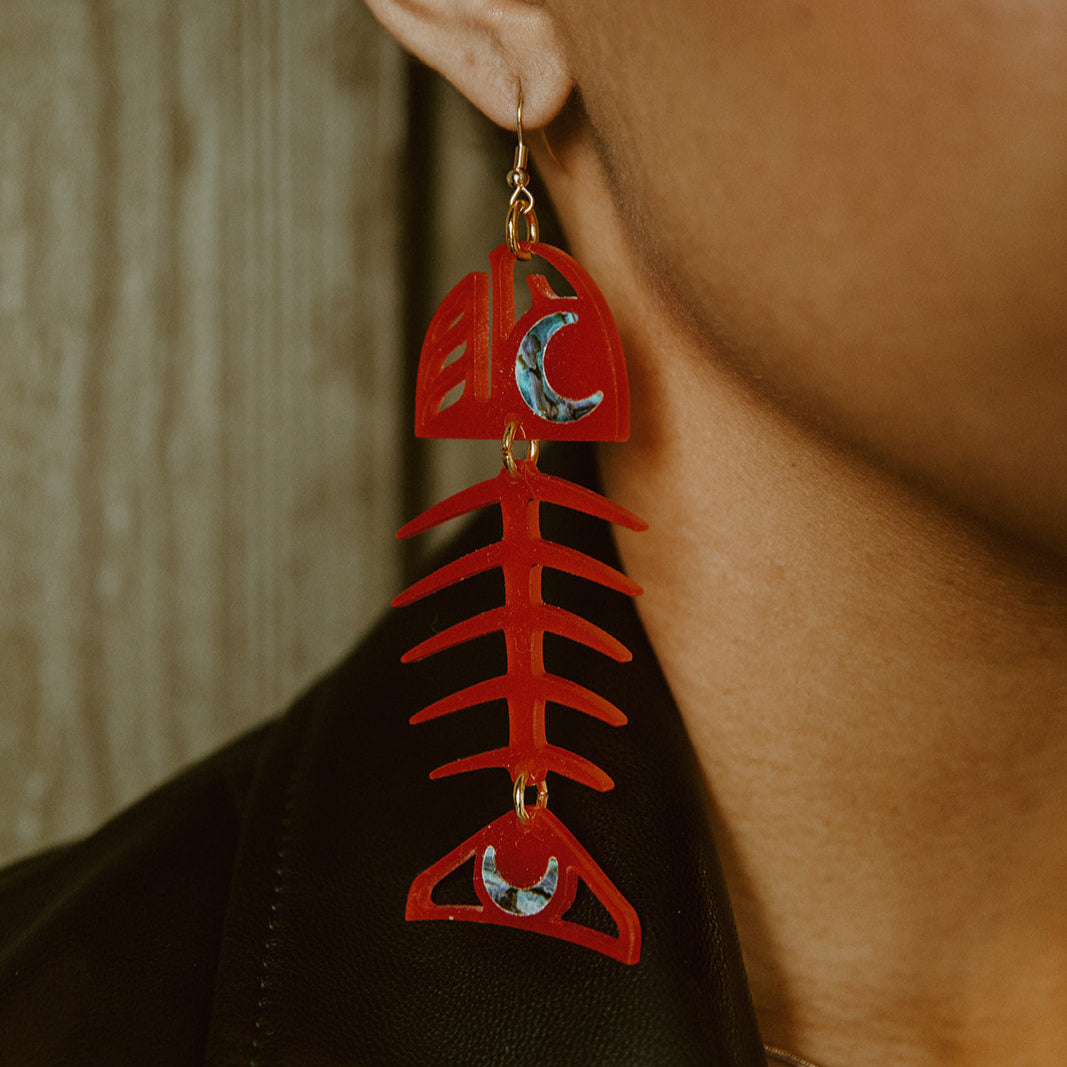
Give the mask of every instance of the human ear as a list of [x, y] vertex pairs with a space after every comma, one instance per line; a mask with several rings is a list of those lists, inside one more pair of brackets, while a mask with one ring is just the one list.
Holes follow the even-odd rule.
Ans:
[[540, 0], [365, 0], [375, 17], [409, 52], [442, 74], [491, 120], [506, 128], [514, 128], [520, 87], [523, 99], [523, 124], [531, 129], [547, 125], [564, 106], [573, 85], [553, 16]]

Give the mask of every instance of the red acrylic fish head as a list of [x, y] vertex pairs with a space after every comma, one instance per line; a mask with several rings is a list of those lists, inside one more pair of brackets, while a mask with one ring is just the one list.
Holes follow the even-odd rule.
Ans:
[[[421, 353], [416, 392], [415, 423], [417, 437], [500, 439], [509, 421], [517, 421], [519, 438], [546, 440], [625, 440], [629, 433], [629, 404], [626, 371], [620, 340], [606, 301], [588, 273], [568, 254], [547, 244], [522, 244], [524, 248], [554, 267], [573, 289], [573, 297], [555, 294], [545, 274], [531, 274], [526, 278], [532, 302], [530, 310], [515, 320], [515, 258], [504, 245], [490, 253], [491, 274], [477, 272], [467, 275], [443, 300], [428, 328]], [[490, 308], [490, 276], [492, 281], [492, 312]]]

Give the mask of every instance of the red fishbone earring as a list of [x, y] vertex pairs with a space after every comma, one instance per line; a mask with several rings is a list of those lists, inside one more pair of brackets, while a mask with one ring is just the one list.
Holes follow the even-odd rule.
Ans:
[[[490, 253], [493, 311], [490, 331], [490, 274], [470, 273], [446, 296], [429, 326], [421, 353], [416, 392], [416, 435], [429, 438], [502, 439], [503, 470], [494, 478], [461, 491], [402, 527], [397, 537], [406, 538], [483, 507], [499, 504], [503, 519], [501, 540], [444, 566], [397, 596], [393, 606], [406, 605], [474, 575], [499, 568], [504, 576], [505, 603], [425, 639], [402, 657], [410, 663], [492, 632], [504, 632], [507, 672], [434, 702], [411, 717], [414, 724], [494, 700], [507, 700], [510, 738], [506, 747], [460, 759], [433, 770], [432, 779], [483, 768], [504, 767], [512, 778], [512, 808], [416, 877], [407, 897], [406, 918], [466, 920], [514, 927], [565, 939], [633, 965], [639, 959], [641, 932], [637, 913], [597, 863], [547, 807], [550, 770], [601, 791], [613, 788], [612, 779], [595, 764], [546, 740], [545, 703], [559, 703], [618, 727], [627, 721], [622, 711], [590, 690], [546, 671], [542, 654], [544, 633], [555, 633], [623, 662], [632, 658], [627, 648], [589, 621], [541, 600], [541, 573], [547, 566], [634, 596], [642, 590], [624, 574], [578, 551], [540, 538], [539, 505], [544, 501], [637, 530], [646, 528], [642, 520], [590, 490], [538, 471], [538, 440], [626, 440], [629, 432], [628, 387], [620, 340], [605, 301], [589, 275], [565, 252], [538, 242], [538, 224], [528, 180], [520, 95], [517, 116], [518, 145], [508, 182], [513, 190], [506, 217], [506, 244]], [[515, 262], [535, 256], [547, 261], [573, 287], [575, 296], [557, 296], [544, 275], [532, 274], [526, 279], [533, 306], [515, 321]], [[565, 918], [582, 880], [616, 923], [616, 937]], [[476, 905], [437, 904], [430, 897], [439, 882], [473, 857]], [[512, 452], [516, 434], [529, 438], [529, 455], [519, 460]], [[536, 807], [526, 808], [526, 788], [537, 789]], [[519, 217], [525, 222], [526, 241], [518, 241]], [[545, 367], [550, 342], [553, 382]]]

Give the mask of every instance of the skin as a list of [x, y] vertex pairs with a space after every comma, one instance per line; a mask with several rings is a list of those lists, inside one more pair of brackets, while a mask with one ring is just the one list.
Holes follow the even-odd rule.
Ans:
[[764, 1037], [827, 1065], [1062, 1064], [1067, 1025], [1067, 483], [1067, 4], [1032, 0], [776, 3], [610, 0], [374, 0], [372, 7], [407, 46], [443, 71], [495, 121], [510, 126], [521, 79], [537, 162], [574, 250], [614, 307], [628, 358], [633, 402], [632, 441], [600, 453], [607, 492], [650, 522], [649, 533], [619, 535], [625, 567], [647, 591], [637, 604], [706, 772], [710, 805]]
[[703, 359], [730, 363], [793, 411], [958, 503], [1063, 551], [1067, 546], [1067, 327], [1064, 311], [1067, 247], [1067, 6], [1056, 3], [825, 3], [813, 5], [671, 2], [623, 6], [635, 14], [620, 19], [617, 3], [558, 4], [568, 52], [608, 165], [612, 189], [640, 255], [687, 317]]

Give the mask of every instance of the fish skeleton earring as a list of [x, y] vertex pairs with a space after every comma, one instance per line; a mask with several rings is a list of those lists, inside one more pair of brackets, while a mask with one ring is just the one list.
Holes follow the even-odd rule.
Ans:
[[[399, 608], [475, 575], [498, 568], [504, 574], [505, 604], [426, 637], [403, 656], [405, 662], [417, 661], [476, 638], [501, 630], [506, 645], [506, 671], [430, 703], [411, 718], [413, 725], [494, 700], [506, 700], [510, 735], [506, 746], [456, 760], [431, 772], [434, 779], [484, 768], [504, 768], [511, 778], [507, 811], [415, 877], [408, 894], [405, 918], [464, 920], [510, 926], [567, 940], [633, 965], [640, 956], [641, 928], [634, 909], [585, 849], [548, 807], [548, 774], [554, 772], [601, 791], [613, 788], [612, 778], [589, 760], [548, 742], [545, 719], [546, 703], [562, 704], [618, 727], [627, 721], [623, 711], [590, 690], [546, 670], [543, 658], [543, 634], [551, 632], [624, 662], [630, 652], [606, 632], [576, 614], [542, 601], [541, 572], [547, 566], [634, 596], [641, 591], [626, 575], [584, 554], [540, 537], [539, 506], [543, 501], [636, 530], [646, 528], [640, 519], [596, 493], [538, 470], [539, 440], [620, 441], [629, 437], [629, 403], [626, 372], [619, 336], [603, 296], [585, 270], [563, 250], [539, 243], [534, 198], [529, 189], [520, 92], [516, 120], [518, 143], [508, 183], [512, 190], [505, 222], [506, 243], [489, 253], [490, 271], [469, 274], [447, 295], [431, 321], [421, 352], [415, 400], [416, 434], [421, 437], [495, 439], [501, 442], [503, 468], [495, 477], [457, 493], [402, 527], [397, 537], [407, 538], [480, 508], [500, 507], [502, 539], [448, 564], [411, 586], [393, 601]], [[573, 288], [574, 296], [558, 296], [542, 273], [526, 277], [532, 308], [515, 318], [515, 262], [535, 257], [549, 263]], [[437, 904], [430, 897], [439, 882], [473, 857], [476, 904]], [[565, 918], [582, 881], [615, 921], [618, 937]], [[552, 367], [566, 368], [566, 389], [557, 388], [548, 376], [549, 349]], [[517, 436], [530, 441], [525, 459], [513, 454]], [[526, 806], [527, 789], [537, 791], [533, 808]]]

